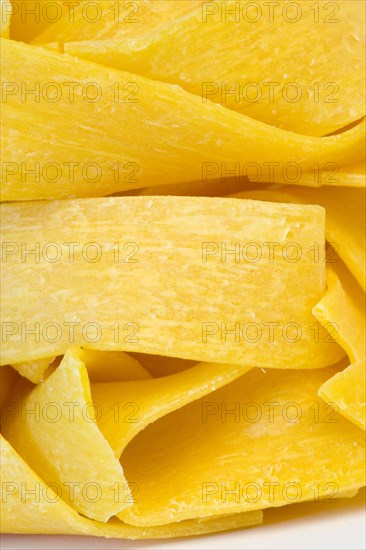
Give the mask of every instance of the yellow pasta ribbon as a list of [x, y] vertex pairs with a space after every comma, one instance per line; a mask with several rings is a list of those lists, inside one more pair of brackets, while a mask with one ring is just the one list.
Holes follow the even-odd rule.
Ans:
[[[71, 343], [91, 349], [161, 354], [199, 361], [280, 368], [317, 368], [336, 363], [345, 355], [337, 344], [327, 342], [327, 333], [321, 327], [319, 341], [314, 341], [313, 326], [316, 321], [311, 311], [325, 292], [324, 233], [324, 210], [318, 206], [290, 205], [224, 198], [186, 197], [114, 197], [110, 198], [4, 204], [1, 208], [3, 252], [1, 303], [3, 314], [2, 362], [10, 364], [37, 360], [64, 354]], [[76, 242], [71, 255], [65, 243]], [[319, 257], [314, 257], [314, 245], [318, 245]], [[37, 246], [39, 253], [25, 254]], [[53, 261], [55, 249], [58, 255], [57, 262]]]
[[[1, 184], [1, 198], [6, 201], [99, 196], [141, 187], [217, 178], [222, 167], [227, 171], [233, 170], [239, 162], [241, 172], [249, 164], [254, 162], [264, 169], [270, 162], [282, 167], [294, 161], [306, 173], [316, 162], [322, 167], [337, 162], [339, 166], [359, 162], [364, 154], [364, 122], [343, 133], [323, 138], [305, 136], [279, 129], [210, 102], [203, 103], [200, 98], [173, 85], [122, 72], [41, 48], [2, 39], [2, 74], [6, 85], [3, 90], [2, 133], [3, 176]], [[19, 83], [19, 74], [26, 85]], [[36, 91], [28, 94], [29, 88]]]
[[120, 519], [134, 525], [158, 525], [213, 513], [233, 513], [279, 506], [300, 501], [339, 498], [346, 492], [351, 495], [364, 484], [365, 452], [365, 441], [363, 432], [317, 396], [318, 389], [337, 369], [328, 368], [305, 371], [262, 370], [254, 369], [226, 386], [157, 421], [142, 432], [129, 444], [121, 458], [126, 478], [135, 482], [140, 489], [138, 502], [119, 514]]
[[148, 9], [145, 2], [136, 2], [136, 23], [130, 25], [112, 20], [112, 6], [105, 5], [96, 29], [89, 32], [82, 14], [82, 5], [77, 11], [77, 21], [68, 22], [66, 17], [37, 38], [37, 42], [47, 42], [56, 39], [63, 43], [66, 52], [88, 60], [146, 76], [153, 79], [177, 84], [186, 90], [199, 96], [203, 102], [213, 101], [260, 121], [302, 134], [321, 136], [342, 128], [365, 115], [365, 62], [364, 58], [365, 28], [365, 14], [362, 3], [351, 0], [343, 0], [341, 4], [330, 4], [323, 0], [314, 5], [305, 0], [300, 0], [294, 5], [249, 4], [244, 0], [220, 0], [216, 2], [193, 2], [187, 7], [185, 2], [151, 2]]

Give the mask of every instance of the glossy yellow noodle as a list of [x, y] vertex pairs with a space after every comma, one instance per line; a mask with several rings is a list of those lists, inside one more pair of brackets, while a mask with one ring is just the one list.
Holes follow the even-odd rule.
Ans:
[[339, 408], [340, 413], [360, 427], [365, 430], [366, 426], [365, 416], [366, 412], [366, 393], [365, 389], [366, 383], [366, 369], [365, 358], [353, 363], [341, 372], [335, 375], [327, 381], [323, 383], [319, 390], [318, 395], [328, 403], [336, 404]]
[[[316, 204], [322, 205], [326, 210], [326, 238], [347, 266], [362, 288], [366, 291], [366, 236], [365, 214], [366, 208], [366, 191], [362, 189], [339, 188], [335, 189], [306, 189], [294, 186], [286, 186], [263, 190], [252, 191], [248, 193], [241, 193], [233, 196], [269, 201], [274, 201], [293, 203]], [[327, 254], [327, 259], [330, 264], [338, 262], [336, 254], [329, 250]]]
[[114, 0], [78, 1], [0, 0], [1, 91], [0, 274], [0, 470], [1, 532], [13, 534], [76, 535], [130, 540], [187, 537], [260, 525], [268, 510], [299, 502], [330, 502], [354, 497], [365, 483], [366, 375], [366, 213], [365, 4], [360, 1], [249, 2], [245, 0]]
[[[57, 370], [33, 390], [26, 386], [13, 393], [16, 397], [14, 402], [7, 402], [3, 432], [12, 445], [20, 452], [34, 470], [46, 480], [55, 482], [62, 488], [61, 497], [73, 508], [91, 518], [107, 521], [114, 506], [115, 512], [133, 504], [134, 484], [129, 487], [123, 477], [122, 471], [118, 472], [113, 464], [112, 451], [117, 459], [132, 438], [149, 424], [169, 413], [231, 381], [250, 369], [244, 367], [215, 364], [200, 364], [187, 371], [163, 378], [121, 382], [97, 383], [91, 385], [91, 396], [88, 387], [86, 366], [80, 358], [96, 360], [93, 352], [88, 352], [85, 357], [82, 350], [70, 347]], [[92, 499], [88, 490], [91, 486], [99, 497]], [[106, 446], [106, 441], [102, 439], [98, 428], [103, 432], [111, 447]], [[76, 433], [78, 438], [78, 447], [74, 444]], [[59, 413], [56, 418], [53, 412], [55, 408]], [[75, 404], [70, 414], [70, 404]], [[16, 405], [12, 410], [10, 404]]]
[[[231, 516], [200, 518], [184, 522], [172, 523], [165, 526], [142, 528], [130, 526], [114, 518], [105, 523], [94, 521], [81, 516], [61, 499], [58, 490], [58, 485], [49, 487], [29, 466], [4, 438], [0, 434], [1, 450], [1, 457], [0, 466], [2, 483], [0, 489], [1, 493], [2, 509], [2, 532], [6, 533], [43, 534], [74, 534], [112, 538], [135, 539], [154, 539], [196, 535], [247, 527], [258, 524], [262, 522], [262, 511], [257, 511], [246, 514], [235, 514]], [[24, 487], [29, 489], [26, 497]]]
[[[2, 316], [2, 362], [11, 364], [62, 355], [71, 343], [91, 349], [110, 351], [130, 351], [178, 357], [191, 360], [260, 366], [288, 368], [317, 368], [336, 363], [345, 355], [339, 346], [327, 343], [327, 332], [321, 331], [320, 342], [314, 342], [312, 325], [317, 321], [310, 312], [325, 292], [325, 265], [322, 254], [324, 246], [324, 210], [318, 206], [291, 205], [223, 198], [191, 197], [112, 197], [108, 198], [3, 204], [1, 208], [3, 245], [1, 298]], [[314, 254], [314, 243], [319, 243], [321, 262]], [[76, 243], [71, 252], [65, 243]], [[25, 253], [37, 247], [38, 253]]]
[[[310, 171], [306, 172], [302, 171], [296, 163], [281, 167], [274, 166], [270, 169], [269, 167], [258, 174], [254, 171], [254, 173], [249, 181], [253, 184], [257, 182], [281, 183], [287, 185], [300, 185], [310, 187], [342, 187], [365, 188], [365, 161], [341, 167], [336, 160], [335, 162], [320, 165], [315, 162]], [[329, 189], [330, 194], [333, 191]]]
[[225, 165], [211, 165], [211, 172], [216, 174], [216, 179], [212, 180], [205, 177], [203, 181], [147, 187], [141, 190], [136, 190], [135, 193], [143, 195], [178, 195], [201, 196], [222, 196], [241, 191], [243, 189], [253, 191], [257, 190], [261, 191], [273, 184], [283, 184], [287, 186], [301, 186], [317, 188], [322, 187], [338, 187], [365, 188], [365, 165], [362, 163], [341, 167], [335, 162], [321, 166], [315, 162], [312, 171], [304, 172], [297, 163], [290, 163], [286, 165], [266, 163], [263, 167], [257, 163], [248, 164], [243, 168], [239, 163], [231, 166]]
[[130, 444], [120, 459], [127, 479], [132, 480], [139, 486], [138, 502], [118, 515], [123, 521], [136, 525], [157, 525], [209, 514], [240, 512], [283, 505], [296, 502], [329, 498], [340, 498], [345, 491], [352, 493], [364, 484], [365, 452], [364, 433], [317, 396], [318, 387], [331, 376], [335, 369], [318, 369], [306, 371], [293, 371], [273, 370], [265, 372], [255, 369], [231, 383], [199, 400], [161, 419], [140, 433]]
[[71, 10], [66, 10], [62, 18], [34, 38], [32, 44], [42, 44], [56, 40], [63, 46], [65, 42], [72, 41], [76, 39], [81, 41], [88, 40], [92, 37], [96, 40], [108, 38], [119, 40], [123, 37], [133, 39], [159, 30], [174, 21], [197, 9], [202, 4], [202, 0], [137, 0], [132, 3], [117, 4], [114, 0], [100, 0], [94, 3], [99, 5], [95, 9], [95, 21], [93, 21], [93, 8], [85, 8], [82, 3], [74, 6], [71, 17]]
[[345, 0], [338, 4], [331, 4], [325, 0], [312, 4], [305, 0], [299, 0], [295, 5], [251, 4], [245, 1], [220, 0], [216, 2], [201, 2], [199, 7], [180, 17], [172, 18], [164, 15], [160, 24], [144, 29], [143, 21], [134, 25], [115, 24], [104, 28], [100, 24], [97, 34], [87, 34], [79, 31], [82, 23], [70, 25], [59, 23], [57, 28], [48, 30], [39, 40], [48, 42], [52, 36], [64, 43], [65, 51], [77, 56], [159, 80], [174, 83], [201, 97], [203, 101], [214, 101], [241, 113], [275, 126], [307, 135], [325, 135], [349, 124], [365, 115], [365, 63], [364, 56], [365, 34], [365, 12], [363, 3]]
[[[148, 378], [152, 377], [147, 370], [141, 366], [139, 362], [126, 353], [118, 351], [107, 352], [86, 349], [82, 351], [82, 358], [87, 365], [88, 375], [91, 382], [119, 381], [120, 380], [135, 380]], [[50, 374], [59, 363], [59, 358], [56, 365], [54, 363], [55, 357], [22, 363], [14, 364], [11, 366], [20, 374], [32, 382], [36, 384], [42, 381], [44, 376]], [[50, 369], [48, 367], [52, 365]]]
[[341, 266], [336, 266], [336, 271], [329, 268], [327, 280], [328, 289], [322, 300], [314, 308], [314, 314], [323, 325], [332, 323], [335, 328], [336, 337], [347, 353], [351, 362], [350, 366], [323, 383], [319, 390], [319, 395], [327, 402], [336, 403], [341, 413], [347, 418], [363, 429], [366, 429], [366, 384], [365, 361], [366, 351], [365, 344], [366, 340], [365, 319], [365, 295]]
[[[128, 382], [92, 384], [92, 390], [93, 400], [100, 406], [101, 412], [98, 424], [102, 432], [110, 444], [116, 457], [120, 458], [122, 452], [135, 435], [157, 419], [222, 386], [249, 370], [248, 366], [235, 366], [216, 363], [200, 363], [182, 372], [149, 380]], [[120, 415], [116, 414], [121, 411]]]
[[[95, 422], [95, 411], [91, 402], [90, 386], [85, 366], [76, 353], [69, 350], [66, 354], [59, 367], [43, 382], [32, 389], [28, 385], [13, 393], [13, 409], [8, 408], [7, 420], [2, 423], [3, 434], [34, 470], [38, 472], [47, 481], [58, 482], [62, 497], [77, 511], [88, 517], [105, 522], [124, 507], [130, 505], [130, 491], [119, 463]], [[115, 482], [120, 489], [121, 498], [116, 500], [111, 488]]]
[[44, 49], [2, 39], [2, 72], [6, 85], [3, 90], [2, 121], [2, 151], [3, 169], [1, 200], [14, 200], [100, 196], [129, 189], [187, 181], [207, 180], [218, 177], [217, 170], [222, 166], [231, 171], [237, 162], [242, 169], [248, 163], [281, 163], [297, 162], [302, 170], [308, 171], [314, 163], [324, 164], [337, 161], [339, 165], [357, 162], [364, 152], [364, 122], [344, 133], [328, 137], [310, 137], [278, 129], [211, 102], [203, 103], [200, 98], [175, 86], [97, 65]]

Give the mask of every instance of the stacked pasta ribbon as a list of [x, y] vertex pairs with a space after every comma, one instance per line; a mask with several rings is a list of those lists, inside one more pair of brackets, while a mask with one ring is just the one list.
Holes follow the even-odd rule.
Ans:
[[[81, 2], [72, 8], [61, 0], [52, 3], [52, 19], [46, 2], [2, 0], [2, 32], [1, 327], [1, 528], [4, 533], [75, 534], [134, 539], [188, 536], [259, 525], [269, 509], [298, 502], [353, 497], [365, 483], [365, 141], [364, 52], [365, 4], [351, 1], [311, 3], [299, 0], [265, 11], [267, 3], [239, 1], [153, 0]], [[37, 17], [24, 16], [24, 8], [40, 10]]]

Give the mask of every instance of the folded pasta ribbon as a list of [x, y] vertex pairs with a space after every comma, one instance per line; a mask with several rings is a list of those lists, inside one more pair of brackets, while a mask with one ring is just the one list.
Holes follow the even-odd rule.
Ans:
[[[311, 311], [325, 291], [324, 234], [324, 211], [320, 206], [290, 205], [224, 198], [186, 197], [114, 197], [108, 198], [3, 204], [1, 208], [3, 227], [1, 304], [2, 310], [2, 362], [12, 364], [36, 361], [64, 354], [70, 344], [98, 350], [139, 352], [171, 356], [200, 361], [280, 368], [317, 368], [336, 363], [345, 353], [317, 323]], [[314, 322], [321, 336], [314, 339]]]
[[306, 173], [317, 163], [321, 168], [335, 161], [339, 166], [360, 162], [364, 153], [364, 122], [343, 133], [326, 137], [309, 137], [276, 128], [211, 102], [203, 103], [202, 99], [176, 86], [98, 65], [66, 55], [1, 38], [3, 89], [2, 120], [2, 143], [3, 175], [1, 183], [1, 199], [7, 201], [98, 196], [149, 186], [217, 178], [222, 165], [228, 171], [239, 164], [241, 173], [247, 164], [256, 163], [262, 170], [272, 163], [283, 168], [290, 163], [296, 163]]

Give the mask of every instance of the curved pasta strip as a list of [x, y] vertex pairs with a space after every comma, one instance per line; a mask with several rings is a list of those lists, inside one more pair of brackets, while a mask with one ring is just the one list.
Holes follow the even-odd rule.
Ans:
[[87, 369], [88, 377], [91, 383], [141, 380], [150, 379], [151, 375], [138, 361], [126, 353], [117, 351], [101, 351], [84, 349], [79, 351], [79, 357], [84, 362]]
[[[277, 183], [287, 185], [299, 185], [307, 187], [342, 187], [365, 188], [366, 184], [365, 171], [365, 166], [364, 161], [347, 166], [341, 166], [336, 162], [332, 162], [321, 166], [315, 163], [311, 171], [307, 172], [301, 171], [297, 164], [289, 165], [282, 171], [282, 167], [269, 169], [258, 174], [254, 174], [249, 181], [253, 184], [257, 182]], [[328, 189], [329, 193], [332, 193], [333, 189]]]
[[[2, 218], [3, 261], [1, 293], [2, 321], [2, 362], [11, 364], [62, 354], [72, 344], [94, 349], [162, 354], [199, 361], [280, 368], [317, 368], [336, 363], [345, 354], [337, 344], [328, 344], [322, 328], [319, 342], [314, 341], [312, 327], [315, 321], [311, 310], [325, 292], [325, 263], [314, 257], [314, 243], [320, 243], [320, 260], [324, 243], [324, 210], [317, 206], [291, 205], [223, 198], [187, 197], [110, 197], [110, 198], [4, 204], [1, 208]], [[89, 243], [95, 243], [99, 258], [98, 262], [86, 261]], [[48, 262], [49, 243], [60, 254], [57, 262]], [[39, 256], [23, 254], [24, 250], [33, 250], [38, 242]], [[72, 259], [65, 243], [75, 243]]]
[[353, 363], [345, 369], [335, 375], [327, 381], [323, 383], [319, 390], [318, 395], [325, 401], [332, 404], [337, 404], [341, 413], [348, 419], [361, 428], [366, 429], [365, 415], [366, 409], [366, 394], [365, 390], [366, 382], [366, 366], [365, 359]]
[[[91, 402], [91, 395], [86, 399], [79, 395], [81, 386], [85, 384], [77, 379], [80, 369], [86, 377], [86, 370], [79, 357], [95, 360], [93, 352], [89, 352], [83, 357], [83, 350], [74, 348], [68, 350], [61, 364], [51, 376], [34, 390], [18, 400], [20, 411], [29, 411], [25, 419], [19, 414], [8, 411], [8, 419], [4, 425], [4, 434], [28, 462], [44, 479], [62, 489], [60, 493], [66, 502], [89, 517], [101, 517], [102, 510], [106, 508], [106, 494], [113, 494], [113, 500], [119, 508], [126, 507], [121, 503], [133, 503], [124, 480], [114, 472], [115, 478], [109, 476], [108, 460], [103, 455], [103, 445], [96, 435], [87, 443], [89, 427], [84, 415], [85, 409]], [[96, 414], [87, 420], [96, 422], [108, 439], [115, 454], [118, 458], [128, 442], [151, 422], [235, 379], [249, 368], [215, 364], [202, 364], [182, 373], [154, 380], [150, 379], [131, 382], [95, 383], [91, 389]], [[49, 405], [63, 407], [70, 402], [83, 409], [83, 423], [76, 412], [66, 417], [66, 409], [61, 410], [65, 417], [58, 418], [56, 424], [45, 412]], [[123, 412], [123, 404], [138, 404], [139, 420], [120, 416], [116, 420], [116, 404]], [[90, 505], [84, 489], [90, 485], [97, 485], [99, 489], [99, 498], [94, 506]], [[39, 418], [28, 419], [37, 403], [41, 405]], [[63, 435], [62, 446], [57, 440], [55, 428]], [[74, 448], [75, 431], [78, 435], [78, 449]], [[98, 473], [97, 464], [104, 470]], [[75, 492], [70, 490], [71, 485], [75, 485]]]
[[164, 524], [168, 521], [220, 513], [233, 513], [278, 506], [300, 501], [322, 499], [330, 496], [341, 497], [342, 493], [351, 494], [364, 484], [364, 466], [365, 441], [363, 432], [317, 397], [318, 387], [334, 373], [336, 369], [317, 369], [304, 372], [276, 370], [264, 372], [254, 369], [226, 386], [157, 421], [142, 432], [133, 440], [122, 455], [121, 461], [127, 479], [133, 480], [140, 487], [139, 501], [119, 514], [123, 521], [139, 526]]
[[[237, 197], [248, 198], [266, 201], [311, 204], [320, 204], [326, 209], [326, 220], [325, 231], [326, 237], [363, 289], [366, 290], [366, 244], [365, 239], [366, 229], [365, 225], [366, 193], [365, 189], [358, 189], [342, 188], [329, 190], [323, 189], [312, 190], [299, 187], [288, 186], [271, 189], [252, 191], [248, 193], [241, 193], [233, 196]], [[337, 259], [332, 254], [328, 259], [330, 263], [334, 263]]]
[[[300, 185], [306, 187], [316, 187], [333, 188], [338, 187], [365, 188], [366, 184], [365, 171], [365, 165], [364, 161], [350, 165], [344, 166], [340, 166], [337, 161], [320, 165], [316, 163], [311, 167], [311, 171], [303, 171], [297, 163], [290, 163], [286, 166], [274, 165], [263, 167], [258, 166], [248, 167], [246, 179], [252, 186], [259, 183], [282, 184], [287, 186], [291, 185]], [[332, 194], [332, 188], [328, 191]]]
[[[46, 480], [58, 483], [63, 499], [69, 502], [73, 508], [88, 517], [105, 522], [124, 507], [130, 505], [130, 492], [119, 463], [95, 422], [95, 412], [91, 406], [90, 386], [85, 365], [80, 359], [76, 350], [70, 349], [66, 353], [59, 367], [44, 381], [31, 390], [26, 386], [13, 403], [14, 408], [2, 426], [4, 435], [35, 471]], [[111, 487], [117, 482], [121, 492], [121, 498], [116, 500]], [[90, 486], [91, 495], [84, 493], [89, 491]]]
[[223, 365], [218, 363], [199, 363], [191, 368], [179, 373], [155, 379], [126, 382], [92, 384], [92, 398], [100, 406], [100, 418], [98, 425], [114, 452], [118, 459], [127, 445], [139, 432], [158, 419], [209, 393], [239, 377], [251, 368], [244, 366]]
[[325, 401], [337, 404], [342, 414], [361, 428], [366, 429], [366, 420], [365, 416], [366, 398], [365, 338], [366, 334], [365, 325], [365, 296], [342, 268], [339, 265], [336, 271], [329, 269], [327, 280], [328, 288], [326, 293], [314, 309], [314, 314], [323, 325], [331, 323], [337, 327], [337, 336], [343, 348], [347, 351], [351, 364], [348, 368], [338, 373], [322, 384], [318, 393]]
[[[91, 382], [99, 382], [129, 380], [136, 380], [150, 378], [151, 376], [147, 370], [141, 366], [138, 360], [134, 359], [129, 355], [123, 352], [115, 351], [106, 352], [93, 350], [80, 350], [80, 357], [87, 366], [88, 373], [88, 377]], [[36, 384], [42, 381], [45, 374], [49, 374], [54, 366], [52, 364], [56, 357], [21, 363], [11, 365], [20, 374], [32, 382]], [[47, 368], [52, 365], [50, 370]]]
[[241, 192], [245, 186], [245, 191], [253, 191], [253, 199], [257, 190], [260, 194], [265, 188], [275, 184], [282, 184], [288, 187], [289, 193], [292, 186], [318, 187], [323, 186], [339, 187], [366, 188], [365, 167], [363, 163], [356, 164], [349, 167], [339, 168], [335, 162], [320, 171], [320, 166], [314, 166], [313, 172], [302, 172], [296, 164], [289, 166], [284, 175], [280, 166], [278, 171], [274, 166], [267, 165], [263, 171], [260, 166], [255, 164], [247, 167], [245, 174], [241, 173], [239, 165], [233, 169], [234, 176], [228, 174], [225, 167], [217, 167], [217, 173], [221, 173], [221, 178], [212, 180], [153, 186], [131, 192], [123, 192], [129, 194], [133, 193], [148, 196], [162, 195], [191, 196], [225, 196]]
[[[345, 0], [340, 5], [338, 26], [322, 20], [311, 26], [317, 8], [323, 17], [334, 3], [301, 1], [289, 4], [302, 12], [300, 21], [244, 23], [222, 13], [239, 9], [239, 19], [255, 7], [262, 11], [265, 5], [240, 1], [144, 0], [124, 3], [96, 0], [91, 6], [103, 14], [98, 23], [85, 24], [85, 2], [76, 3], [76, 21], [65, 26], [65, 18], [42, 33], [32, 46], [9, 40], [9, 18], [1, 30], [3, 55], [1, 200], [18, 202], [2, 205], [2, 362], [0, 381], [1, 435], [1, 531], [10, 533], [73, 534], [135, 539], [187, 536], [259, 524], [263, 509], [295, 502], [354, 496], [365, 481], [365, 390], [365, 296], [342, 263], [325, 273], [325, 236], [365, 290], [365, 209], [364, 6]], [[280, 95], [275, 100], [243, 101], [242, 90], [249, 78], [262, 92], [274, 78], [281, 93], [288, 83], [303, 90], [299, 101], [289, 101]], [[13, 9], [10, 37], [28, 41], [43, 29], [47, 21], [24, 26], [20, 13], [26, 2], [0, 0], [1, 16]], [[137, 24], [123, 24], [120, 14], [129, 10], [138, 12]], [[231, 194], [243, 188], [253, 190], [233, 198], [197, 198]], [[339, 101], [322, 101], [325, 92], [340, 94]], [[51, 5], [63, 11], [69, 2], [58, 0]], [[263, 187], [274, 182], [292, 184], [285, 187]], [[37, 199], [74, 198], [81, 199], [43, 202]], [[253, 181], [248, 166], [258, 171]], [[151, 197], [172, 193], [182, 197]], [[36, 10], [44, 5], [29, 0]], [[92, 198], [112, 194], [123, 197]]]
[[75, 5], [72, 11], [72, 19], [67, 11], [62, 18], [35, 37], [32, 43], [41, 45], [56, 40], [63, 46], [65, 42], [76, 40], [84, 41], [89, 40], [92, 35], [95, 40], [103, 40], [107, 37], [119, 40], [124, 37], [132, 39], [157, 31], [174, 21], [197, 9], [202, 4], [202, 0], [137, 0], [132, 4], [124, 4], [117, 6], [115, 0], [100, 0], [95, 3], [99, 4], [99, 17], [97, 21], [92, 21], [86, 17], [88, 13], [82, 4]]
[[335, 264], [333, 268], [328, 267], [327, 274], [327, 290], [322, 298], [313, 309], [314, 314], [321, 323], [324, 324], [329, 321], [336, 323], [337, 327], [337, 335], [341, 345], [346, 351], [351, 361], [357, 361], [361, 359], [365, 356], [365, 316], [364, 309], [365, 297], [361, 290], [343, 267], [339, 264]]
[[61, 499], [56, 487], [49, 487], [29, 466], [0, 433], [1, 457], [0, 466], [2, 483], [0, 488], [2, 505], [2, 532], [6, 533], [87, 535], [111, 538], [140, 539], [166, 538], [196, 535], [252, 526], [262, 522], [262, 511], [257, 511], [229, 516], [201, 518], [184, 522], [172, 523], [165, 526], [141, 528], [130, 526], [113, 517], [106, 523], [94, 521], [81, 516]]
[[[272, 16], [269, 5], [251, 5], [244, 1], [204, 2], [196, 9], [182, 17], [164, 17], [160, 24], [145, 29], [144, 21], [129, 26], [116, 23], [103, 31], [101, 24], [98, 33], [78, 37], [80, 24], [62, 25], [61, 20], [52, 33], [59, 41], [75, 40], [64, 44], [65, 51], [79, 57], [146, 76], [153, 79], [177, 84], [207, 101], [213, 101], [265, 123], [307, 135], [325, 135], [349, 124], [365, 115], [364, 73], [365, 14], [362, 3], [346, 0], [332, 7], [339, 11], [331, 17], [332, 5], [325, 0], [316, 3], [320, 13], [316, 16], [315, 7], [306, 0], [300, 0], [289, 11], [286, 6], [272, 5]], [[51, 27], [39, 40], [49, 42], [52, 32]]]
[[[201, 99], [173, 85], [159, 82], [100, 66], [65, 55], [2, 38], [2, 71], [4, 79], [8, 84], [3, 93], [2, 132], [3, 175], [1, 189], [2, 200], [14, 200], [100, 196], [124, 190], [156, 185], [217, 178], [217, 167], [224, 164], [229, 171], [235, 163], [243, 164], [254, 161], [259, 164], [296, 162], [305, 171], [310, 170], [314, 162], [321, 163], [336, 162], [340, 165], [359, 161], [364, 153], [364, 121], [345, 133], [322, 138], [304, 136], [270, 126], [210, 102], [203, 104]], [[36, 89], [35, 94], [27, 94], [18, 83], [20, 73], [28, 89]], [[67, 81], [73, 83], [72, 93], [66, 85]], [[92, 91], [88, 88], [93, 74]], [[50, 102], [47, 93], [53, 94]], [[36, 170], [35, 175], [28, 171]]]

